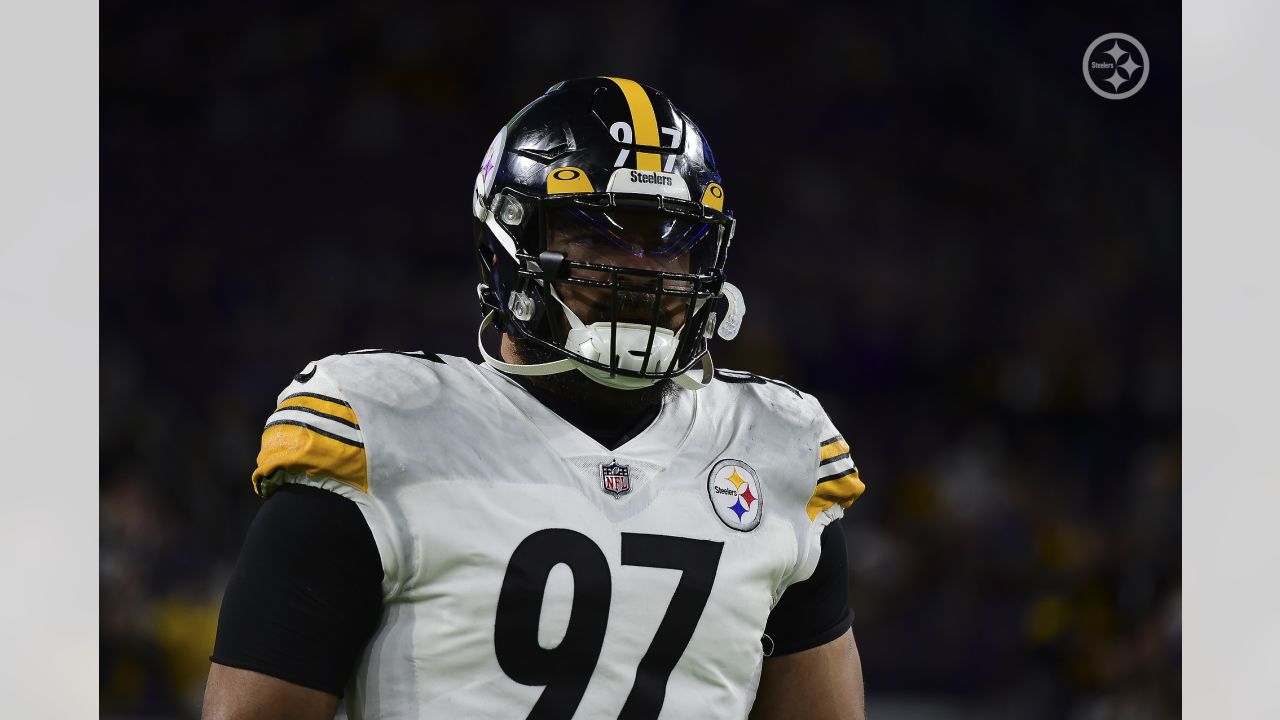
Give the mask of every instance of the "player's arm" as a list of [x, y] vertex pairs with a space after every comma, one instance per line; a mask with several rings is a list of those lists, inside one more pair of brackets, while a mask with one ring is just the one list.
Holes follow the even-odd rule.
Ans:
[[817, 720], [864, 720], [866, 716], [861, 666], [856, 644], [850, 628], [836, 639], [817, 647], [791, 654], [765, 659], [755, 704], [750, 715], [751, 720], [783, 720], [800, 716]]
[[204, 699], [202, 720], [333, 720], [340, 700], [337, 696], [256, 672], [214, 663], [211, 667]]
[[807, 579], [789, 586], [769, 616], [763, 641], [766, 652], [755, 704], [750, 717], [755, 720], [781, 719], [800, 716], [820, 720], [864, 720], [865, 714], [861, 664], [851, 629], [853, 617], [848, 605], [848, 560], [839, 512], [861, 492], [861, 484], [843, 441], [839, 440], [825, 444], [823, 461], [819, 468], [819, 483], [810, 502], [811, 520], [827, 522], [818, 539], [820, 550], [816, 567]]
[[285, 484], [266, 501], [253, 522], [222, 602], [211, 668], [204, 700], [203, 717], [207, 720], [332, 720], [349, 678], [379, 621], [382, 604], [382, 565], [372, 533], [356, 504], [348, 498], [317, 487]]
[[384, 574], [391, 552], [386, 528], [375, 524], [367, 470], [365, 440], [357, 415], [323, 361], [309, 364], [278, 397], [277, 406], [265, 423], [253, 481], [254, 492], [266, 499], [252, 524], [223, 598], [204, 705], [204, 718], [333, 718], [344, 689], [381, 616]]

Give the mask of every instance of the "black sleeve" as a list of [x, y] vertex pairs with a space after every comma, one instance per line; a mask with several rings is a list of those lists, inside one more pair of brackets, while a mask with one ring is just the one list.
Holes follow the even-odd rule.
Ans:
[[821, 555], [813, 574], [807, 579], [788, 587], [768, 618], [762, 645], [766, 655], [776, 656], [793, 653], [819, 646], [838, 638], [851, 627], [853, 616], [848, 604], [847, 554], [840, 521], [833, 521], [821, 533]]
[[320, 488], [285, 484], [262, 505], [251, 526], [222, 601], [212, 661], [223, 665], [255, 671], [341, 697], [350, 675], [380, 619], [382, 566], [373, 536], [357, 505], [348, 499]]

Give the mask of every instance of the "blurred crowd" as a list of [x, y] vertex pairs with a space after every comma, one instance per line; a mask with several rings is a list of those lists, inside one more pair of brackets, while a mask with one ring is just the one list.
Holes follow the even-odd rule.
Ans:
[[[592, 74], [622, 74], [662, 89], [700, 125], [714, 147], [740, 227], [728, 268], [749, 306], [742, 336], [714, 349], [718, 364], [782, 379], [818, 396], [850, 442], [869, 489], [844, 519], [850, 559], [849, 588], [873, 718], [1176, 718], [1180, 704], [1180, 406], [1178, 8], [1141, 4], [1094, 18], [1055, 4], [850, 8], [841, 3], [603, 7], [580, 2], [545, 8], [371, 2], [344, 7], [124, 2], [102, 7], [101, 516], [101, 711], [109, 717], [190, 717], [197, 714], [222, 591], [258, 502], [248, 486], [261, 426], [288, 379], [314, 357], [370, 346], [473, 356], [477, 312], [468, 200], [481, 156], [503, 121], [556, 80]], [[1095, 97], [1080, 77], [1080, 57], [1091, 39], [1127, 21], [1160, 66], [1140, 95], [1118, 103]]]

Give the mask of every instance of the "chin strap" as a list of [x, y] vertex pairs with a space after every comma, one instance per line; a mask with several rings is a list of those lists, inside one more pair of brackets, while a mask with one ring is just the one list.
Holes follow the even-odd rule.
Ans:
[[501, 371], [509, 374], [525, 376], [539, 376], [556, 374], [576, 369], [577, 365], [567, 358], [546, 363], [528, 364], [518, 364], [508, 363], [492, 356], [485, 348], [483, 344], [483, 332], [494, 323], [496, 311], [490, 311], [481, 322], [477, 336], [477, 342], [481, 355], [488, 364]]
[[691, 370], [679, 376], [673, 378], [673, 382], [681, 387], [692, 390], [699, 390], [704, 388], [710, 384], [714, 377], [714, 365], [710, 353], [708, 352], [703, 355], [702, 364], [702, 379], [695, 378], [696, 370]]
[[[595, 369], [585, 367], [568, 358], [545, 363], [527, 364], [508, 363], [492, 356], [483, 346], [483, 331], [495, 323], [496, 311], [490, 311], [482, 320], [477, 335], [477, 343], [480, 352], [486, 363], [498, 370], [512, 375], [529, 376], [542, 376], [562, 373], [573, 370]], [[710, 384], [714, 377], [714, 364], [708, 351], [703, 357], [701, 365], [702, 375], [700, 379], [695, 376], [697, 370], [691, 370], [672, 379], [678, 386], [692, 390], [699, 390]], [[584, 373], [588, 378], [601, 382], [588, 373]]]

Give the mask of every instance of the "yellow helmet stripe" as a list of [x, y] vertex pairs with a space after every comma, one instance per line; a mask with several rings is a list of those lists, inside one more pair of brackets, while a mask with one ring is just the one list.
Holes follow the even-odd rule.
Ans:
[[[661, 147], [656, 117], [652, 103], [644, 89], [635, 81], [622, 78], [606, 77], [619, 86], [623, 93], [631, 113], [635, 144], [644, 146]], [[637, 170], [658, 172], [662, 170], [660, 157], [657, 153], [636, 152]]]

